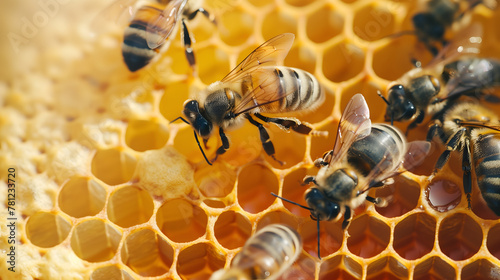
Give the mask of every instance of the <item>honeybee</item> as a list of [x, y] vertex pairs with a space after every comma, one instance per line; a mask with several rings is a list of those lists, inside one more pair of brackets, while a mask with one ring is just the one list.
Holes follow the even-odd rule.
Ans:
[[280, 224], [272, 224], [265, 227], [260, 230], [246, 242], [242, 249], [234, 258], [230, 268], [226, 270], [222, 269], [213, 273], [210, 280], [228, 280], [277, 279], [295, 262], [302, 250], [302, 240], [296, 231], [288, 226]]
[[452, 151], [459, 151], [462, 156], [463, 182], [464, 188], [467, 198], [469, 210], [471, 207], [470, 195], [472, 188], [472, 172], [475, 172], [477, 183], [483, 198], [490, 209], [498, 216], [500, 216], [500, 181], [498, 180], [500, 165], [500, 122], [497, 114], [477, 102], [469, 100], [452, 105], [445, 109], [443, 113], [438, 116], [429, 130], [427, 138], [430, 142], [437, 135], [440, 140], [446, 145], [446, 149], [437, 160], [433, 173], [429, 178], [430, 181], [435, 175], [444, 165], [448, 160]]
[[291, 129], [302, 134], [318, 134], [322, 132], [314, 131], [311, 126], [294, 118], [274, 117], [268, 117], [260, 114], [264, 113], [274, 114], [290, 112], [296, 113], [313, 110], [323, 103], [325, 96], [319, 83], [313, 75], [303, 70], [295, 68], [280, 66], [276, 66], [277, 61], [283, 59], [287, 54], [294, 40], [294, 34], [286, 33], [277, 36], [267, 41], [253, 51], [237, 66], [220, 81], [214, 82], [201, 92], [198, 99], [187, 100], [184, 104], [183, 114], [185, 118], [180, 117], [174, 120], [180, 119], [193, 127], [196, 140], [208, 164], [212, 165], [205, 155], [196, 135], [201, 137], [205, 144], [214, 132], [214, 127], [218, 127], [222, 144], [218, 149], [212, 162], [216, 160], [218, 156], [224, 154], [230, 145], [225, 131], [239, 127], [246, 120], [258, 127], [262, 144], [265, 152], [275, 160], [282, 163], [274, 157], [274, 146], [266, 130], [261, 122], [255, 120], [254, 116], [264, 123], [273, 123], [285, 130]]
[[[388, 202], [383, 199], [368, 196], [368, 192], [371, 188], [380, 187], [394, 183], [392, 177], [421, 163], [430, 150], [430, 143], [426, 141], [415, 141], [407, 143], [404, 135], [396, 128], [387, 124], [371, 124], [368, 107], [364, 98], [361, 94], [355, 94], [347, 105], [339, 123], [336, 140], [333, 149], [325, 153], [322, 158], [317, 159], [314, 163], [319, 170], [316, 176], [305, 176], [303, 184], [315, 184], [305, 192], [305, 200], [309, 207], [298, 205], [311, 211], [311, 219], [318, 221], [318, 257], [320, 257], [319, 248], [319, 221], [337, 221], [343, 216], [342, 228], [347, 229], [352, 216], [352, 210], [358, 207], [366, 200], [382, 207]], [[280, 197], [287, 202], [295, 203]]]
[[455, 24], [463, 24], [463, 17], [473, 10], [477, 5], [482, 4], [491, 9], [496, 8], [496, 1], [492, 0], [469, 0], [465, 1], [455, 0], [431, 0], [426, 2], [426, 6], [423, 11], [416, 14], [412, 17], [412, 21], [415, 31], [409, 33], [414, 33], [418, 38], [435, 57], [439, 53], [437, 45], [441, 44], [442, 47], [448, 44], [448, 42], [445, 38], [445, 32]]
[[[191, 45], [192, 41], [185, 20], [191, 20], [200, 12], [212, 21], [214, 21], [211, 16], [202, 6], [202, 0], [149, 0], [145, 1], [135, 0], [116, 0], [102, 12], [98, 20], [103, 20], [103, 18], [121, 18], [126, 11], [130, 17], [128, 25], [125, 29], [122, 47], [122, 53], [125, 64], [132, 73], [146, 66], [167, 49], [171, 41], [175, 36], [176, 32], [174, 32], [179, 24], [181, 25], [181, 35], [183, 44], [185, 48], [185, 54], [189, 64], [193, 69], [195, 64], [195, 57]], [[101, 24], [94, 23], [95, 26]]]
[[389, 85], [387, 92], [387, 99], [380, 95], [388, 105], [384, 119], [393, 123], [394, 121], [403, 122], [411, 121], [408, 127], [407, 132], [422, 123], [426, 116], [436, 114], [449, 103], [464, 95], [468, 95], [491, 102], [500, 102], [500, 98], [488, 92], [500, 85], [500, 61], [492, 58], [482, 58], [471, 55], [479, 52], [478, 48], [481, 43], [481, 37], [469, 33], [478, 34], [482, 33], [480, 26], [476, 25], [463, 32], [462, 37], [451, 43], [432, 61], [426, 67], [413, 69], [405, 74], [397, 81]]

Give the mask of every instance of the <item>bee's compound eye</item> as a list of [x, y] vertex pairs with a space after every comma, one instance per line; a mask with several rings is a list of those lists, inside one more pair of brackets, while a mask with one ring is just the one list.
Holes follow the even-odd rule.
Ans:
[[333, 219], [337, 218], [340, 212], [340, 206], [336, 203], [327, 198], [319, 189], [315, 188], [310, 188], [307, 192], [305, 196], [305, 200], [309, 207], [312, 208], [311, 213], [312, 216], [320, 220], [329, 221]]

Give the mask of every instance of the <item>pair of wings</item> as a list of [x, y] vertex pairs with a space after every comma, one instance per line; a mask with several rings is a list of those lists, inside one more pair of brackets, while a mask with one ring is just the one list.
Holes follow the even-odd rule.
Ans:
[[152, 0], [150, 4], [144, 5], [137, 5], [138, 0], [116, 0], [98, 14], [92, 25], [92, 30], [101, 30], [106, 21], [113, 20], [119, 25], [125, 25], [130, 23], [138, 9], [149, 9], [149, 11], [153, 16], [147, 19], [146, 35], [146, 39], [149, 49], [155, 49], [164, 44], [181, 18], [185, 6], [188, 0], [171, 0], [165, 6]]
[[285, 33], [276, 36], [263, 43], [253, 51], [238, 65], [225, 76], [220, 82], [225, 85], [232, 87], [229, 85], [243, 85], [242, 92], [242, 100], [235, 106], [234, 110], [235, 116], [249, 111], [255, 108], [269, 104], [283, 99], [289, 94], [293, 93], [293, 87], [286, 87], [289, 92], [280, 93], [280, 77], [275, 73], [276, 69], [275, 66], [286, 57], [294, 41], [295, 35], [291, 33]]
[[[346, 107], [340, 120], [337, 132], [337, 135], [333, 149], [333, 153], [328, 164], [329, 167], [333, 163], [342, 161], [346, 158], [348, 150], [354, 141], [358, 140], [367, 136], [371, 133], [371, 123], [369, 109], [363, 95], [358, 93], [351, 98]], [[380, 166], [376, 166], [367, 177], [367, 182], [380, 181], [391, 177], [397, 174], [398, 167], [402, 165], [406, 171], [421, 164], [430, 150], [430, 143], [426, 141], [414, 141], [407, 144], [408, 148], [402, 162], [396, 165], [394, 170], [387, 171], [381, 170]], [[370, 185], [367, 185], [360, 192], [367, 191]], [[383, 173], [384, 178], [377, 178]]]

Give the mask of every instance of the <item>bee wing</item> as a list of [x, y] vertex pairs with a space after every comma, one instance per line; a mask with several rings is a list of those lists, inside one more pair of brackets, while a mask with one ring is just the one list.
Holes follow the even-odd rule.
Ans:
[[292, 45], [295, 36], [291, 33], [285, 33], [274, 37], [265, 42], [248, 55], [245, 59], [221, 80], [222, 83], [236, 83], [248, 78], [251, 75], [258, 69], [264, 66], [272, 66], [276, 65], [278, 61], [284, 59], [288, 53]]
[[345, 154], [352, 143], [357, 139], [365, 137], [371, 133], [371, 123], [369, 109], [363, 95], [358, 93], [359, 94], [354, 95], [348, 103], [343, 113], [338, 126], [337, 135], [333, 149], [333, 155], [329, 163], [338, 161], [345, 158]]
[[187, 0], [174, 0], [170, 1], [162, 11], [158, 11], [157, 15], [150, 21], [146, 28], [146, 40], [149, 48], [155, 49], [162, 45], [172, 32], [180, 19], [185, 5], [187, 2]]
[[99, 12], [91, 22], [90, 28], [94, 34], [98, 34], [102, 33], [107, 29], [102, 27], [105, 26], [111, 21], [119, 26], [125, 26], [129, 23], [133, 16], [136, 10], [135, 4], [138, 0], [116, 0]]
[[453, 60], [464, 54], [479, 54], [482, 41], [483, 30], [482, 25], [478, 23], [474, 23], [458, 32], [455, 36], [453, 40], [451, 41], [444, 47], [441, 50], [424, 68], [432, 68]]
[[424, 160], [428, 154], [430, 150], [431, 145], [429, 142], [425, 141], [413, 141], [409, 143], [408, 144], [408, 149], [406, 154], [403, 160], [403, 168], [406, 170], [410, 170], [415, 167], [419, 166]]

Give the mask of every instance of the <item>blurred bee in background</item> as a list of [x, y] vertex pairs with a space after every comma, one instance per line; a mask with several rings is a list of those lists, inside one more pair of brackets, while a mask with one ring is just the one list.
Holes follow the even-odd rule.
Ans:
[[[403, 134], [395, 127], [385, 124], [371, 124], [368, 107], [364, 98], [361, 94], [355, 94], [347, 105], [340, 120], [336, 139], [333, 150], [327, 152], [313, 164], [320, 169], [316, 176], [305, 176], [303, 184], [315, 184], [305, 192], [305, 200], [309, 207], [298, 205], [304, 208], [310, 210], [312, 219], [318, 222], [318, 255], [320, 259], [319, 244], [319, 221], [337, 221], [343, 216], [342, 228], [346, 229], [352, 217], [352, 210], [360, 206], [366, 200], [382, 207], [388, 203], [384, 199], [368, 196], [368, 191], [372, 188], [380, 187], [394, 183], [393, 177], [422, 163], [430, 149], [430, 143], [425, 141], [414, 141], [408, 144]], [[280, 197], [278, 197], [288, 202], [295, 203]]]
[[182, 41], [185, 48], [185, 55], [190, 66], [194, 69], [195, 65], [195, 57], [191, 46], [192, 40], [185, 22], [187, 20], [192, 20], [199, 12], [203, 14], [213, 22], [216, 22], [202, 6], [203, 1], [199, 0], [149, 0], [145, 1], [135, 0], [117, 0], [103, 10], [94, 23], [94, 29], [98, 28], [102, 28], [100, 21], [110, 18], [119, 19], [125, 14], [129, 14], [127, 19], [128, 25], [125, 29], [122, 47], [122, 53], [124, 61], [129, 70], [134, 72], [144, 67], [150, 63], [161, 53], [168, 49], [170, 42], [176, 35], [176, 29], [180, 24]]
[[436, 116], [434, 123], [430, 128], [427, 136], [427, 140], [432, 141], [436, 135], [446, 145], [446, 149], [441, 155], [436, 163], [433, 173], [429, 178], [430, 181], [435, 175], [445, 164], [448, 160], [452, 151], [459, 151], [462, 156], [463, 182], [464, 188], [467, 198], [469, 210], [471, 208], [472, 172], [474, 171], [479, 189], [488, 207], [498, 216], [500, 216], [500, 126], [498, 115], [476, 101], [465, 101], [453, 104], [444, 109], [440, 114]]
[[[430, 0], [429, 1], [425, 1], [426, 7], [412, 17], [412, 22], [414, 27], [414, 31], [407, 31], [400, 34], [415, 34], [420, 42], [422, 42], [434, 57], [438, 54], [440, 48], [445, 46], [449, 43], [445, 38], [445, 32], [455, 25], [465, 25], [468, 21], [463, 19], [477, 6], [481, 4], [491, 9], [496, 8], [496, 0]], [[460, 29], [460, 26], [452, 29]]]
[[273, 123], [285, 130], [291, 129], [302, 134], [321, 134], [322, 132], [314, 131], [310, 125], [290, 117], [268, 117], [260, 114], [265, 113], [274, 114], [291, 112], [296, 113], [314, 110], [324, 101], [325, 95], [319, 83], [313, 75], [303, 70], [281, 66], [276, 66], [277, 61], [284, 59], [292, 45], [295, 36], [289, 32], [272, 38], [260, 46], [251, 53], [237, 66], [221, 80], [213, 83], [200, 93], [198, 99], [187, 100], [184, 104], [183, 114], [185, 118], [180, 117], [174, 120], [180, 119], [193, 127], [196, 140], [207, 163], [211, 165], [204, 153], [198, 140], [197, 134], [203, 139], [205, 145], [214, 132], [214, 127], [219, 127], [219, 134], [222, 144], [218, 149], [212, 162], [216, 160], [219, 155], [224, 154], [230, 145], [225, 131], [239, 127], [246, 120], [258, 127], [262, 144], [265, 152], [275, 160], [282, 163], [274, 157], [275, 149], [266, 130], [261, 122], [255, 120], [254, 117], [265, 123]]
[[447, 103], [451, 103], [458, 98], [465, 95], [471, 96], [491, 102], [500, 102], [500, 98], [491, 92], [494, 88], [500, 86], [500, 61], [492, 58], [482, 58], [460, 54], [475, 53], [479, 52], [477, 48], [481, 41], [481, 37], [473, 36], [464, 40], [458, 40], [450, 44], [443, 52], [424, 68], [416, 68], [408, 72], [397, 81], [391, 84], [387, 92], [387, 99], [378, 93], [388, 105], [385, 116], [385, 121], [395, 122], [404, 122], [411, 121], [408, 127], [407, 132], [423, 122], [427, 115], [434, 115], [444, 108]]
[[279, 277], [296, 261], [302, 250], [302, 240], [296, 231], [288, 226], [280, 224], [271, 224], [261, 229], [246, 242], [242, 249], [234, 258], [229, 269], [226, 270], [222, 269], [213, 273], [210, 280], [241, 280], [264, 279], [271, 280]]

